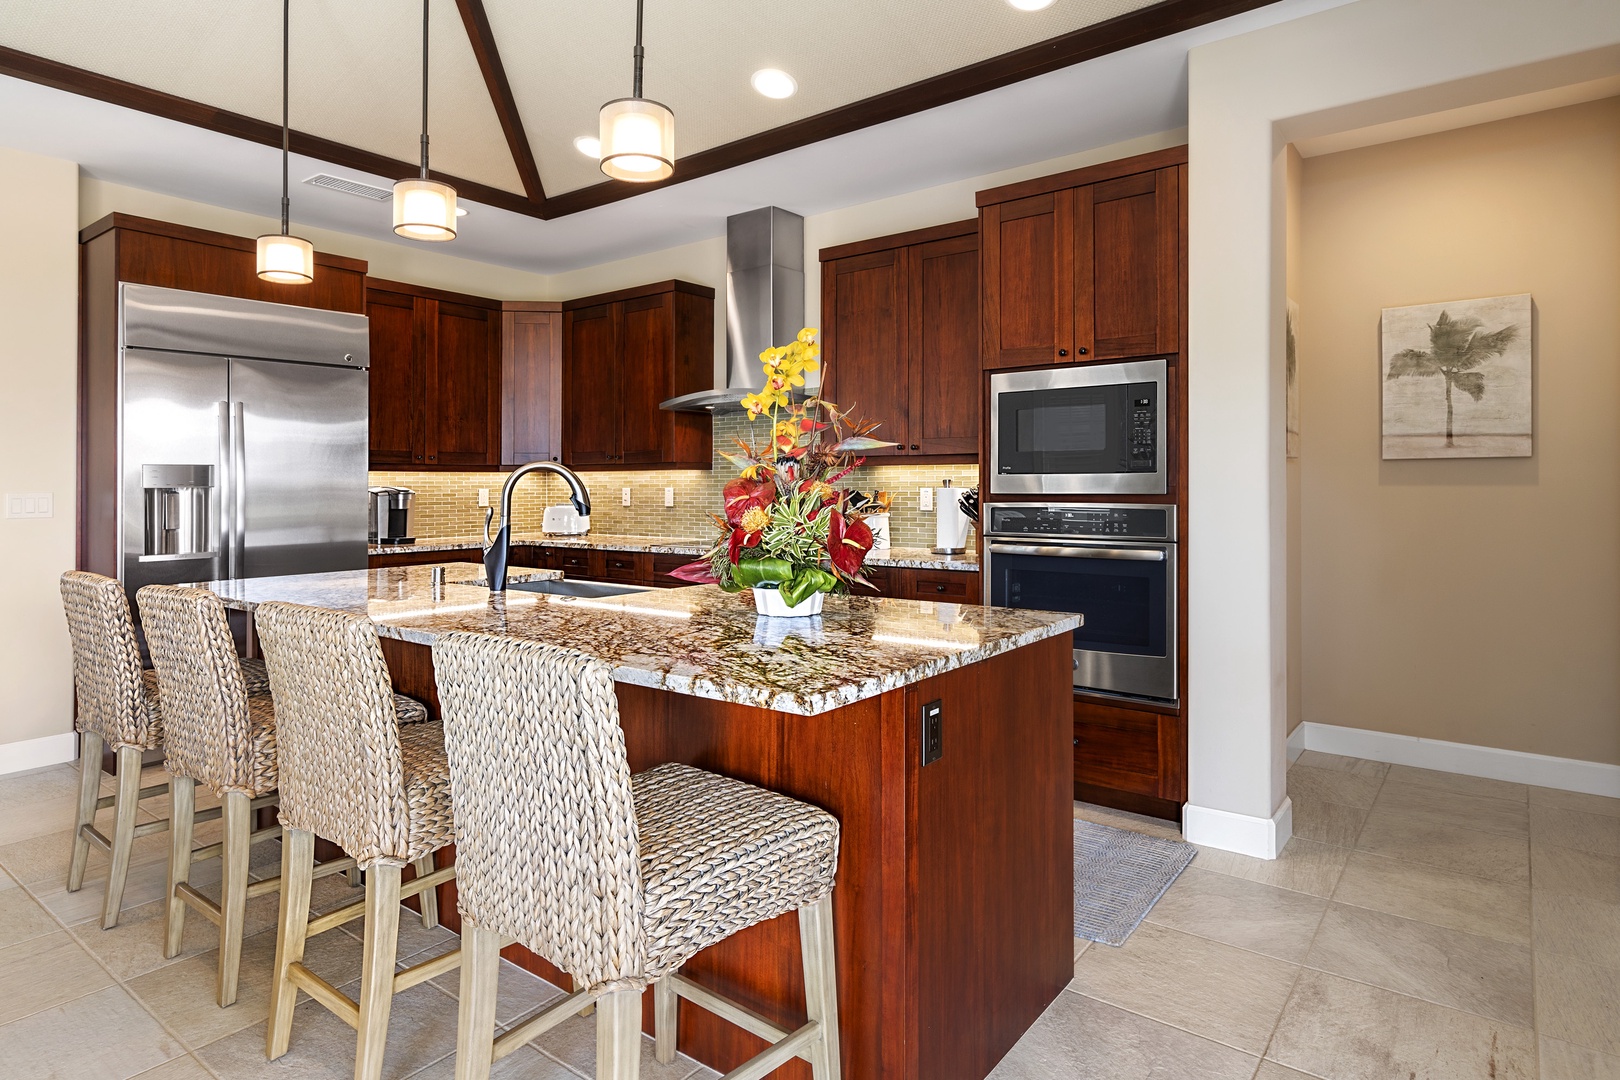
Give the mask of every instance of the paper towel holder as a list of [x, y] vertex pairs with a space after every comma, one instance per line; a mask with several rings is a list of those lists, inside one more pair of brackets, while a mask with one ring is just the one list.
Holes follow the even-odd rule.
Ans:
[[970, 523], [967, 515], [961, 507], [951, 480], [946, 479], [942, 488], [936, 490], [935, 503], [936, 525], [936, 544], [931, 549], [931, 553], [945, 555], [959, 555], [965, 553], [967, 535]]

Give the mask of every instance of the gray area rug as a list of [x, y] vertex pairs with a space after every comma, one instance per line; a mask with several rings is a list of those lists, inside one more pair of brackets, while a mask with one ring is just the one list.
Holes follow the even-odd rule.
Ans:
[[1121, 946], [1195, 855], [1197, 849], [1189, 843], [1154, 837], [1077, 819], [1074, 823], [1074, 935], [1110, 946]]

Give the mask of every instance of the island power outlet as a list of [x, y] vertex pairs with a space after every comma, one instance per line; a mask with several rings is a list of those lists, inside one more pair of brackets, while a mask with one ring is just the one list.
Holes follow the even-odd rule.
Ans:
[[922, 757], [921, 764], [925, 766], [940, 759], [942, 755], [942, 701], [936, 700], [924, 705], [922, 711]]

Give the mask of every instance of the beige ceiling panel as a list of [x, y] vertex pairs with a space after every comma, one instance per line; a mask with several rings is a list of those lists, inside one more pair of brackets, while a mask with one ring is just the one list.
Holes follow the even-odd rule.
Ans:
[[[193, 100], [273, 122], [280, 122], [281, 3], [271, 0], [6, 0], [0, 3], [0, 44]], [[410, 0], [293, 0], [291, 20], [291, 122], [296, 129], [406, 161], [419, 159], [421, 7]], [[518, 193], [523, 189], [453, 0], [433, 0], [430, 113], [432, 162], [436, 169]]]
[[[816, 3], [788, 3], [771, 0], [646, 0], [644, 42], [647, 52], [644, 94], [670, 106], [677, 116], [676, 155], [689, 155], [1152, 5], [1158, 0], [1059, 0], [1043, 12], [1020, 12], [1003, 0], [822, 0]], [[595, 163], [572, 148], [575, 136], [596, 133], [597, 110], [604, 101], [630, 94], [635, 0], [485, 0], [490, 20], [549, 195], [588, 186], [603, 179]], [[764, 66], [784, 69], [798, 81], [798, 94], [781, 102], [765, 98], [751, 89], [749, 75]]]

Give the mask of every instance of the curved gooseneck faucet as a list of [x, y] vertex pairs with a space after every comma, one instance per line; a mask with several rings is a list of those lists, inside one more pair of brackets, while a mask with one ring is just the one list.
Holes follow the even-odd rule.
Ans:
[[[546, 471], [558, 475], [569, 485], [572, 504], [581, 516], [589, 516], [591, 507], [589, 491], [581, 478], [569, 468], [555, 462], [542, 460], [529, 463], [514, 470], [506, 479], [500, 498], [500, 515], [501, 525], [496, 535], [484, 550], [484, 563], [489, 587], [493, 592], [506, 590], [510, 549], [512, 504], [514, 490], [519, 480], [534, 471]], [[486, 518], [485, 534], [488, 540], [488, 523]]]

